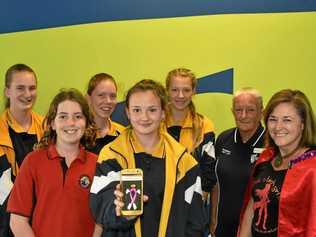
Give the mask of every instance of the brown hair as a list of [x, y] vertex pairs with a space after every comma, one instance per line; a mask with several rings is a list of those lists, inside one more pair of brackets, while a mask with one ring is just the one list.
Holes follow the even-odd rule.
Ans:
[[[298, 90], [284, 89], [274, 94], [269, 101], [264, 111], [264, 123], [267, 128], [268, 120], [270, 115], [279, 104], [284, 103], [288, 103], [294, 106], [304, 125], [302, 136], [298, 147], [311, 146], [316, 146], [316, 131], [315, 116], [311, 105], [308, 99], [304, 93]], [[270, 137], [269, 133], [265, 133], [265, 140], [266, 146], [270, 146], [278, 150], [278, 148], [271, 137]]]
[[[10, 88], [12, 82], [13, 74], [19, 72], [28, 72], [33, 74], [37, 85], [37, 77], [35, 73], [32, 68], [27, 65], [23, 64], [15, 64], [8, 69], [5, 74], [5, 88]], [[5, 108], [9, 108], [10, 106], [10, 101], [6, 96], [5, 98]]]
[[56, 117], [59, 104], [67, 100], [71, 101], [76, 102], [81, 106], [82, 112], [85, 117], [86, 121], [86, 129], [84, 135], [79, 142], [84, 146], [89, 147], [93, 146], [95, 141], [96, 135], [96, 128], [93, 117], [92, 113], [91, 113], [87, 102], [82, 94], [77, 90], [72, 88], [70, 89], [62, 89], [54, 98], [51, 103], [48, 111], [43, 122], [44, 134], [40, 141], [35, 148], [40, 148], [47, 147], [51, 143], [56, 143], [56, 133], [53, 129], [51, 124]]
[[[194, 149], [200, 144], [203, 139], [202, 129], [203, 123], [203, 119], [202, 115], [198, 114], [196, 111], [195, 105], [194, 105], [193, 101], [191, 101], [188, 106], [189, 106], [189, 110], [191, 114], [192, 118], [193, 134], [192, 132], [193, 145], [193, 149]], [[178, 68], [173, 70], [172, 70], [167, 74], [166, 81], [166, 89], [169, 90], [172, 78], [177, 77], [190, 78], [191, 80], [192, 90], [195, 92], [197, 84], [197, 80], [195, 75], [190, 69], [182, 68]], [[172, 116], [169, 108], [165, 116]]]
[[135, 84], [135, 85], [128, 90], [125, 101], [127, 109], [129, 106], [129, 100], [132, 94], [136, 93], [137, 92], [152, 91], [160, 100], [162, 109], [164, 110], [166, 109], [167, 101], [167, 97], [165, 89], [160, 83], [150, 79], [144, 79]]
[[93, 91], [97, 86], [100, 82], [108, 80], [112, 81], [115, 86], [115, 87], [117, 91], [117, 85], [114, 78], [109, 74], [105, 73], [98, 73], [91, 77], [91, 79], [89, 81], [87, 90], [87, 94], [91, 96], [91, 95]]

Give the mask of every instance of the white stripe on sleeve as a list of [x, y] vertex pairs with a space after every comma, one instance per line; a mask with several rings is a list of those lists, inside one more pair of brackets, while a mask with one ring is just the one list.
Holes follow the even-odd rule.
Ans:
[[9, 195], [11, 190], [13, 186], [13, 184], [11, 180], [11, 167], [3, 172], [1, 177], [0, 178], [0, 205], [4, 205], [3, 204]]
[[208, 155], [209, 156], [213, 158], [215, 158], [215, 149], [214, 145], [212, 141], [209, 141], [209, 142], [202, 146], [202, 155], [205, 151]]
[[196, 182], [191, 186], [187, 189], [185, 191], [185, 201], [190, 204], [191, 204], [193, 198], [194, 192], [196, 192], [200, 194], [201, 196], [202, 194], [202, 189], [201, 182], [201, 178], [199, 176], [196, 178]]
[[112, 171], [108, 173], [107, 176], [94, 176], [93, 182], [90, 191], [90, 193], [96, 194], [101, 190], [112, 182], [116, 181], [120, 181], [121, 173]]

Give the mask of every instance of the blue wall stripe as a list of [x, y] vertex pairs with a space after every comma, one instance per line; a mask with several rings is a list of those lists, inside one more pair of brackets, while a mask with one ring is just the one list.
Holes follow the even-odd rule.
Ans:
[[[206, 93], [221, 93], [232, 94], [233, 92], [233, 68], [222, 71], [208, 75], [198, 79], [197, 82], [197, 88], [196, 90], [197, 94]], [[113, 121], [115, 121], [126, 126], [130, 123], [129, 122], [125, 112], [125, 101], [123, 101], [118, 103], [111, 117]]]
[[261, 13], [284, 12], [301, 12], [316, 11], [316, 0], [65, 0], [43, 1], [29, 0], [25, 1], [15, 0], [2, 0], [0, 4], [0, 33], [5, 33], [37, 29], [98, 22], [122, 20], [163, 18], [170, 17], [192, 16], [218, 14], [243, 13]]
[[233, 68], [226, 70], [216, 73], [205, 76], [199, 79], [198, 82], [196, 90], [197, 94], [213, 92], [223, 93], [232, 94], [233, 92]]

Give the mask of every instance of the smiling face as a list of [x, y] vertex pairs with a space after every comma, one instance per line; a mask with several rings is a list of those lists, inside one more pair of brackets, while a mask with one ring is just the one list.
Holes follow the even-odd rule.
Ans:
[[176, 110], [183, 110], [188, 109], [188, 106], [190, 103], [194, 94], [195, 87], [194, 89], [192, 86], [192, 79], [189, 77], [177, 76], [175, 76], [171, 78], [170, 83], [168, 90], [169, 99], [171, 104], [172, 108]]
[[33, 73], [26, 71], [21, 71], [17, 72], [14, 72], [12, 75], [11, 82], [9, 86], [10, 87], [5, 88], [5, 94], [8, 99], [9, 99], [10, 103], [10, 110], [23, 111], [29, 110], [33, 108], [32, 107], [36, 99], [37, 93], [36, 88], [37, 90], [37, 86], [36, 79]]
[[246, 134], [244, 135], [250, 138], [253, 134], [254, 134], [258, 127], [259, 126], [262, 115], [262, 109], [259, 103], [257, 98], [254, 95], [246, 93], [244, 93], [239, 95], [234, 98], [232, 111], [234, 116], [236, 125], [240, 131], [241, 135]]
[[289, 154], [291, 152], [299, 145], [304, 127], [303, 121], [302, 120], [293, 104], [289, 103], [281, 103], [277, 105], [269, 116], [267, 122], [269, 135], [270, 135], [276, 145], [278, 146], [281, 153], [283, 155]]
[[79, 145], [80, 141], [84, 134], [86, 126], [86, 119], [82, 112], [81, 106], [77, 102], [66, 100], [58, 104], [56, 116], [51, 125], [53, 130], [55, 130], [57, 136], [56, 141], [56, 146], [71, 145]]
[[95, 116], [104, 119], [108, 119], [111, 115], [114, 110], [117, 103], [117, 92], [115, 84], [110, 80], [102, 80], [94, 89], [89, 97], [92, 108]]
[[161, 103], [160, 98], [156, 95], [150, 89], [145, 91], [139, 91], [132, 94], [129, 98], [128, 108], [126, 108], [127, 115], [129, 119], [135, 133], [140, 138], [151, 136], [158, 136], [159, 128], [161, 121], [164, 117], [164, 112]]

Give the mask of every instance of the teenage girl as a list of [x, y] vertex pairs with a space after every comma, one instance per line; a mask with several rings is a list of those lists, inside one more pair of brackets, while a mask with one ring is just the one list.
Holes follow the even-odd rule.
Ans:
[[89, 150], [95, 153], [95, 154], [99, 154], [100, 150], [107, 144], [112, 141], [124, 130], [123, 126], [111, 120], [110, 117], [115, 108], [117, 101], [117, 86], [115, 81], [113, 77], [106, 73], [98, 73], [91, 78], [88, 85], [87, 94], [87, 98], [89, 102], [91, 108], [94, 114], [94, 118], [97, 128], [97, 138], [94, 146]]
[[183, 68], [178, 68], [169, 72], [166, 79], [166, 87], [168, 94], [169, 101], [166, 119], [166, 125], [168, 133], [181, 144], [186, 147], [188, 151], [193, 155], [200, 165], [202, 177], [202, 189], [205, 194], [209, 193], [212, 189], [216, 181], [215, 175], [212, 171], [215, 164], [214, 143], [215, 136], [213, 123], [206, 117], [196, 112], [196, 110], [192, 98], [195, 93], [197, 84], [197, 79], [191, 70]]
[[24, 64], [17, 64], [10, 67], [5, 74], [5, 85], [4, 89], [5, 101], [5, 109], [0, 116], [0, 202], [0, 236], [13, 236], [9, 228], [9, 215], [6, 211], [6, 206], [7, 200], [20, 167], [27, 153], [33, 150], [33, 145], [38, 142], [42, 135], [42, 117], [32, 111], [33, 106], [35, 102], [37, 94], [37, 78], [35, 73], [32, 68]]
[[[98, 159], [96, 172], [91, 190], [91, 208], [96, 220], [98, 227], [107, 227], [102, 236], [106, 237], [153, 236], [201, 236], [205, 225], [205, 218], [203, 210], [201, 183], [198, 165], [194, 158], [187, 152], [185, 148], [160, 128], [161, 122], [165, 118], [166, 96], [163, 86], [153, 80], [142, 80], [133, 86], [128, 92], [126, 98], [126, 110], [131, 126], [122, 133], [119, 137], [102, 149]], [[146, 202], [142, 216], [124, 217], [120, 210], [124, 204], [122, 200], [123, 193], [119, 184], [120, 171], [127, 168], [139, 168], [143, 170], [144, 190], [144, 198]]]
[[64, 90], [55, 96], [50, 106], [44, 122], [46, 129], [44, 135], [37, 147], [38, 149], [27, 156], [18, 175], [8, 202], [8, 210], [11, 214], [11, 218], [10, 225], [14, 233], [15, 237], [54, 237], [58, 236], [77, 237], [83, 237], [92, 236], [95, 224], [89, 206], [89, 190], [95, 170], [96, 161], [97, 159], [96, 155], [85, 150], [84, 147], [88, 146], [93, 143], [96, 135], [92, 114], [90, 114], [89, 107], [83, 95], [78, 91], [74, 89]]

